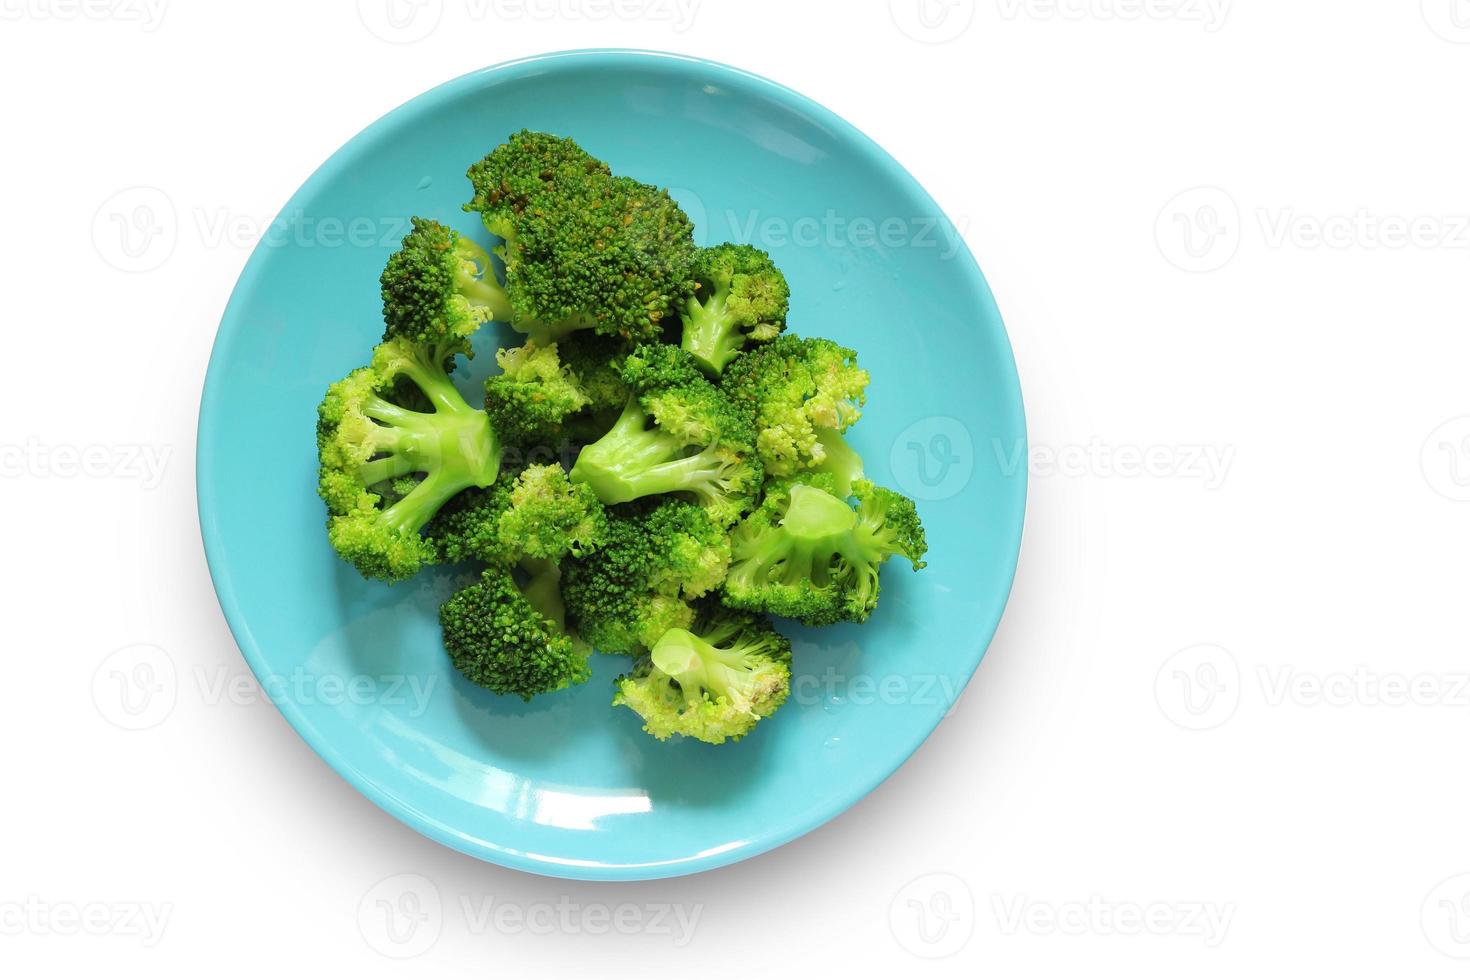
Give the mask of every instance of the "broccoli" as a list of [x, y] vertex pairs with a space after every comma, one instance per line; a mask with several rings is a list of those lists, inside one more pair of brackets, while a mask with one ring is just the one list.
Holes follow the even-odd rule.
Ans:
[[396, 334], [418, 342], [434, 342], [449, 335], [467, 338], [486, 320], [510, 321], [511, 313], [510, 301], [494, 275], [490, 254], [471, 239], [435, 221], [414, 216], [410, 233], [404, 237], [401, 248], [390, 257], [380, 279], [385, 321], [396, 326]]
[[677, 733], [714, 744], [740, 739], [783, 704], [790, 690], [790, 642], [774, 630], [764, 618], [704, 603], [691, 627], [668, 629], [630, 674], [618, 679], [613, 704], [630, 707], [643, 719], [645, 731], [662, 741]]
[[476, 558], [491, 563], [479, 581], [456, 593], [440, 609], [445, 644], [457, 668], [469, 679], [498, 693], [513, 693], [525, 698], [587, 680], [589, 646], [567, 625], [561, 591], [561, 560], [568, 555], [586, 555], [601, 544], [608, 530], [602, 506], [586, 487], [570, 483], [559, 465], [530, 466], [512, 479], [504, 478], [487, 490], [467, 491], [430, 526], [430, 533], [448, 561]]
[[725, 244], [699, 250], [693, 272], [699, 290], [687, 300], [682, 319], [682, 345], [708, 374], [717, 377], [746, 346], [773, 340], [785, 329], [790, 290], [784, 276], [766, 252], [749, 245]]
[[523, 447], [551, 445], [559, 439], [563, 423], [592, 403], [577, 376], [560, 358], [557, 343], [542, 344], [528, 340], [523, 346], [511, 349], [500, 349], [495, 357], [503, 372], [487, 379], [485, 406], [492, 423], [506, 441]]
[[[490, 486], [497, 477], [501, 453], [499, 441], [485, 413], [467, 405], [444, 370], [445, 352], [454, 348], [456, 341], [420, 345], [396, 336], [377, 346], [371, 363], [330, 386], [318, 411], [319, 493], [329, 509], [328, 534], [332, 547], [366, 577], [395, 581], [409, 577], [436, 558], [434, 546], [419, 532], [449, 500], [466, 488]], [[422, 411], [407, 407], [397, 392], [405, 379], [432, 410]], [[414, 474], [423, 475], [411, 485], [404, 478]]]
[[800, 337], [788, 334], [747, 351], [728, 366], [720, 385], [731, 400], [754, 414], [757, 446], [766, 474], [785, 478], [822, 463], [834, 438], [859, 419], [869, 375], [857, 365], [855, 352], [826, 339]]
[[472, 682], [499, 694], [515, 694], [524, 699], [584, 682], [591, 675], [586, 649], [567, 633], [554, 610], [549, 612], [543, 597], [556, 594], [554, 577], [548, 584], [545, 579], [554, 576], [555, 565], [548, 563], [540, 578], [533, 574], [529, 586], [518, 586], [510, 568], [497, 565], [487, 568], [477, 582], [455, 593], [439, 610], [445, 646], [456, 668]]
[[602, 652], [631, 654], [650, 646], [671, 627], [688, 627], [694, 615], [687, 601], [708, 594], [722, 583], [731, 559], [729, 536], [699, 508], [685, 501], [667, 500], [654, 506], [635, 508], [632, 514], [609, 517], [604, 546], [590, 559], [568, 561], [563, 596], [584, 637]]
[[584, 328], [635, 340], [657, 339], [664, 319], [672, 315], [693, 291], [692, 269], [695, 252], [692, 223], [665, 190], [611, 174], [608, 167], [582, 150], [573, 140], [522, 130], [467, 171], [475, 193], [464, 209], [480, 213], [488, 229], [504, 241], [497, 253], [503, 260], [513, 328], [543, 343]]
[[701, 374], [690, 355], [675, 347], [644, 344], [626, 359], [621, 376], [633, 391], [618, 419], [606, 434], [581, 450], [572, 468], [571, 479], [588, 484], [605, 504], [622, 503], [655, 494], [689, 494], [718, 523], [728, 527], [753, 505], [761, 480], [761, 468], [755, 454], [754, 435], [748, 413], [738, 408]]
[[925, 534], [911, 499], [861, 479], [852, 485], [856, 508], [834, 494], [835, 482], [830, 475], [810, 475], [799, 481], [772, 484], [761, 507], [735, 529], [732, 538], [732, 563], [722, 594], [726, 605], [798, 619], [811, 627], [843, 621], [865, 621], [877, 604], [879, 567], [890, 555], [903, 554], [916, 570], [924, 566]]

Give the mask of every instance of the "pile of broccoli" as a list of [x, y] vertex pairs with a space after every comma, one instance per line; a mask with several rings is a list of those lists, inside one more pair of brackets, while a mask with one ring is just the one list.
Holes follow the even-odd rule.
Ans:
[[[440, 607], [444, 646], [456, 668], [475, 685], [526, 699], [587, 681], [593, 652], [632, 657], [633, 668], [617, 680], [613, 704], [630, 707], [658, 740], [679, 734], [715, 744], [740, 738], [784, 703], [790, 688], [791, 645], [767, 617], [786, 617], [810, 626], [866, 621], [879, 601], [879, 566], [895, 554], [922, 568], [925, 534], [912, 500], [864, 479], [862, 462], [843, 434], [861, 415], [869, 376], [846, 346], [786, 332], [789, 284], [766, 252], [748, 245], [695, 246], [691, 222], [665, 190], [617, 175], [570, 139], [522, 130], [469, 169], [472, 210], [499, 241], [492, 249], [437, 221], [418, 217], [380, 276], [385, 331], [366, 364], [330, 386], [318, 412], [319, 485], [331, 547], [369, 579], [400, 582], [429, 565], [474, 562], [480, 575]], [[499, 350], [480, 406], [468, 402], [451, 377], [460, 357], [473, 357], [469, 339], [488, 321], [509, 325], [520, 345]], [[568, 464], [524, 462], [559, 448]]]

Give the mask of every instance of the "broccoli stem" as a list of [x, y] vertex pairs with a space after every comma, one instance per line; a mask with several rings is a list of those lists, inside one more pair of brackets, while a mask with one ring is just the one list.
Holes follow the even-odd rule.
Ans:
[[750, 671], [745, 650], [738, 646], [730, 649], [718, 647], [704, 638], [680, 627], [666, 631], [650, 653], [653, 666], [679, 684], [686, 703], [698, 704], [706, 690], [716, 697], [727, 697], [733, 700], [748, 698]]
[[530, 605], [560, 632], [565, 632], [565, 607], [560, 593], [561, 573], [558, 564], [550, 559], [526, 557], [519, 562], [521, 568], [530, 577], [520, 590]]
[[719, 288], [704, 304], [693, 298], [688, 300], [683, 321], [682, 348], [692, 355], [703, 371], [712, 376], [719, 376], [727, 365], [741, 352], [745, 339], [727, 310], [728, 288]]
[[710, 450], [687, 456], [685, 440], [671, 436], [656, 426], [648, 428], [650, 420], [635, 398], [631, 398], [613, 426], [604, 436], [581, 451], [570, 473], [571, 480], [588, 484], [604, 504], [624, 503], [647, 495], [687, 491], [702, 496], [718, 495], [716, 483], [725, 467]]
[[490, 253], [468, 237], [462, 235], [457, 238], [455, 249], [460, 262], [455, 278], [455, 288], [471, 304], [489, 310], [491, 320], [509, 323], [512, 318], [512, 310], [508, 294], [495, 275]]

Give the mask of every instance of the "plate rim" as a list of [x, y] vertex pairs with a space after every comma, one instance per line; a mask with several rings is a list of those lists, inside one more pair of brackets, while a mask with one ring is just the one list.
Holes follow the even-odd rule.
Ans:
[[[890, 769], [876, 772], [779, 831], [759, 834], [716, 852], [645, 864], [612, 864], [560, 861], [549, 855], [533, 855], [473, 837], [435, 818], [375, 782], [321, 734], [293, 701], [269, 699], [311, 750], [354, 789], [393, 818], [434, 841], [491, 864], [554, 878], [575, 880], [634, 881], [690, 875], [737, 863], [786, 844], [839, 817], [897, 772], [942, 723], [943, 716], [899, 755]], [[291, 213], [298, 201], [335, 176], [344, 152], [403, 118], [455, 98], [491, 79], [511, 79], [570, 65], [619, 68], [634, 64], [694, 67], [742, 82], [781, 104], [819, 122], [856, 147], [888, 176], [916, 193], [938, 215], [947, 216], [924, 187], [890, 153], [848, 121], [815, 100], [764, 76], [728, 64], [681, 53], [639, 48], [581, 48], [540, 53], [483, 67], [444, 81], [389, 110], [340, 145], [307, 177], [281, 208], [277, 217]], [[227, 340], [239, 330], [237, 304], [256, 287], [268, 249], [258, 243], [232, 289], [213, 341], [202, 387], [196, 429], [195, 475], [196, 511], [213, 590], [236, 645], [256, 678], [270, 672], [241, 607], [222, 553], [224, 545], [214, 519], [214, 440], [207, 434], [219, 406], [217, 396]], [[1003, 358], [998, 366], [1016, 415], [1022, 452], [1028, 448], [1025, 408], [1013, 349], [996, 299], [963, 236], [958, 238], [960, 265], [970, 287], [987, 299], [997, 315], [993, 331]], [[956, 700], [968, 685], [993, 641], [1012, 592], [1024, 531], [1029, 480], [1026, 466], [1006, 485], [1014, 488], [1015, 529], [1003, 556], [1005, 585], [992, 624], [976, 633], [977, 648], [972, 665], [956, 689]]]

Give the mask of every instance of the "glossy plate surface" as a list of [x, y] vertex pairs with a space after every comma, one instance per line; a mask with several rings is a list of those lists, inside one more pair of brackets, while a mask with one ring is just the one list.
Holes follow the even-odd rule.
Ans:
[[[795, 92], [720, 64], [651, 53], [595, 51], [557, 54], [490, 68], [445, 84], [385, 116], [338, 151], [294, 196], [243, 272], [220, 328], [205, 384], [199, 428], [198, 489], [202, 530], [215, 589], [242, 652], [286, 718], [331, 766], [382, 808], [426, 835], [486, 861], [543, 874], [592, 879], [637, 879], [695, 872], [741, 860], [794, 838], [841, 813], [893, 772], [938, 724], [977, 666], [1001, 614], [1016, 565], [1024, 506], [1026, 449], [1019, 386], [1002, 321], [977, 266], [933, 201], [886, 153], [842, 120]], [[435, 217], [489, 242], [475, 216], [463, 213], [466, 167], [520, 127], [570, 134], [617, 172], [670, 187], [696, 221], [701, 243], [748, 240], [771, 251], [792, 282], [792, 329], [853, 345], [873, 377], [865, 417], [849, 434], [874, 479], [916, 497], [930, 537], [929, 568], [915, 574], [898, 560], [885, 565], [881, 606], [867, 625], [791, 630], [795, 647], [793, 698], [741, 744], [656, 743], [629, 710], [610, 707], [611, 683], [628, 661], [599, 655], [589, 684], [525, 704], [468, 685], [447, 662], [437, 631], [436, 607], [469, 573], [439, 569], [397, 587], [365, 582], [328, 549], [315, 484], [314, 416], [325, 385], [362, 363], [381, 332], [377, 276], [413, 213]], [[493, 335], [462, 379], [467, 393], [493, 364]]]

